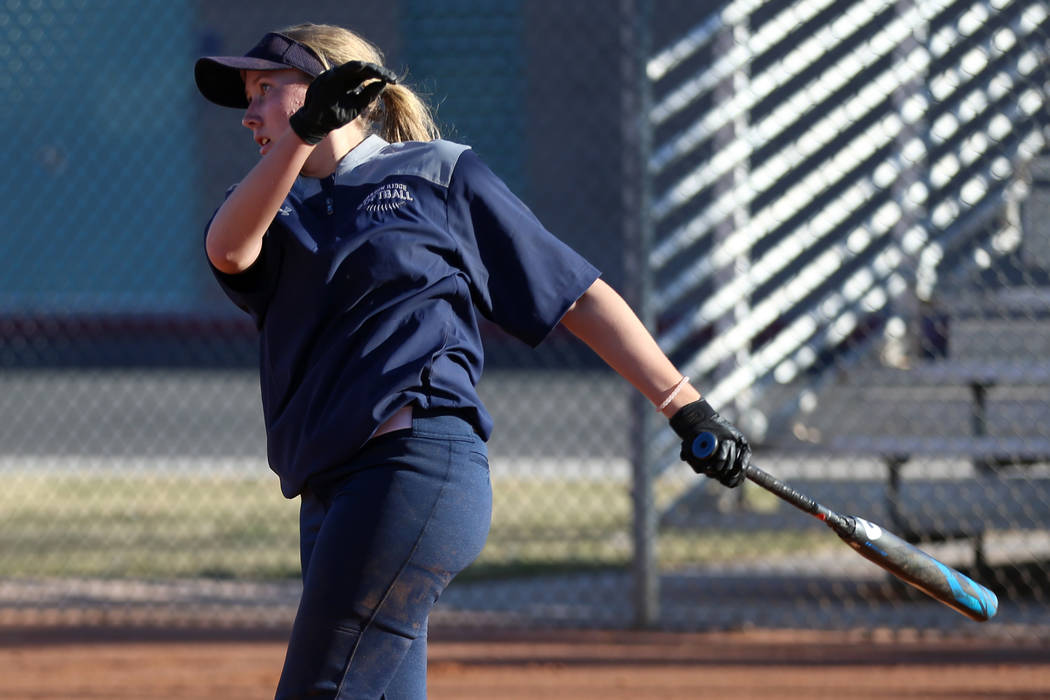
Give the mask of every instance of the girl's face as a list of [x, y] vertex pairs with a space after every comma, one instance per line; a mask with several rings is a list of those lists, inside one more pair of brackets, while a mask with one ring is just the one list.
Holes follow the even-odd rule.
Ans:
[[242, 124], [252, 131], [254, 139], [260, 148], [260, 155], [265, 155], [270, 149], [273, 142], [288, 129], [289, 117], [302, 106], [308, 85], [308, 76], [295, 69], [269, 71], [243, 71], [246, 94], [249, 104], [242, 119]]

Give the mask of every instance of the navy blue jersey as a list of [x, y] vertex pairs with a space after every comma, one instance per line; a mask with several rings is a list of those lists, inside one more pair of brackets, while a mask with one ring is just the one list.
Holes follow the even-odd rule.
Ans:
[[293, 498], [311, 475], [348, 462], [381, 423], [406, 404], [454, 411], [468, 419], [483, 438], [488, 439], [493, 424], [475, 389], [484, 365], [477, 312], [532, 346], [538, 344], [558, 323], [567, 309], [598, 278], [598, 270], [545, 229], [522, 202], [467, 147], [443, 141], [390, 144], [372, 135], [345, 156], [332, 176], [322, 179], [299, 177], [264, 238], [260, 258], [237, 276], [214, 272], [229, 297], [253, 317], [260, 331], [262, 396], [270, 465], [280, 477], [283, 494]]

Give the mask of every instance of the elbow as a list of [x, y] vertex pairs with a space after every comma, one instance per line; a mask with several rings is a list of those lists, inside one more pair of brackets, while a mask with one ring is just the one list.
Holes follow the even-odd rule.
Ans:
[[255, 249], [254, 253], [240, 249], [227, 246], [218, 241], [209, 232], [205, 247], [207, 256], [212, 266], [219, 271], [226, 274], [237, 274], [247, 269], [258, 257], [259, 251]]
[[579, 322], [582, 316], [584, 315], [588, 305], [587, 292], [570, 305], [563, 314], [560, 322], [563, 326], [572, 331]]
[[599, 277], [579, 298], [570, 305], [564, 316], [579, 316], [591, 313], [600, 305], [604, 295], [608, 293], [612, 289]]
[[214, 244], [209, 238], [206, 244], [206, 254], [211, 265], [220, 272], [228, 274], [235, 274], [241, 271], [235, 258], [231, 256], [228, 250]]
[[575, 301], [571, 304], [562, 316], [561, 325], [578, 336], [582, 327], [595, 312], [596, 297], [600, 294], [604, 282], [599, 279], [594, 283]]

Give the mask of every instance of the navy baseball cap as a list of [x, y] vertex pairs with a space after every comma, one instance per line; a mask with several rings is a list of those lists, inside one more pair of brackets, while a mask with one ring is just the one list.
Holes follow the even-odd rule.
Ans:
[[241, 70], [278, 70], [295, 68], [314, 78], [325, 70], [323, 62], [311, 48], [279, 33], [272, 32], [267, 34], [250, 50], [242, 56], [212, 56], [199, 58], [195, 65], [195, 79], [199, 90], [206, 99], [221, 106], [244, 109], [248, 106]]

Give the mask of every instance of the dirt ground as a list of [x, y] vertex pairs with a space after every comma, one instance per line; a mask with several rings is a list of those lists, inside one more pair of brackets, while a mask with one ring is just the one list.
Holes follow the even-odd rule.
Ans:
[[[633, 698], [811, 698], [816, 697], [965, 699], [1050, 698], [1050, 652], [1045, 641], [902, 639], [897, 635], [754, 631], [710, 634], [605, 631], [538, 631], [514, 634], [474, 631], [434, 632], [430, 658], [430, 697], [435, 700], [571, 698], [575, 700]], [[283, 643], [274, 632], [252, 638], [241, 633], [223, 639], [183, 634], [81, 631], [50, 632], [0, 630], [0, 698], [26, 700], [110, 699], [229, 700], [271, 698], [283, 657]]]

